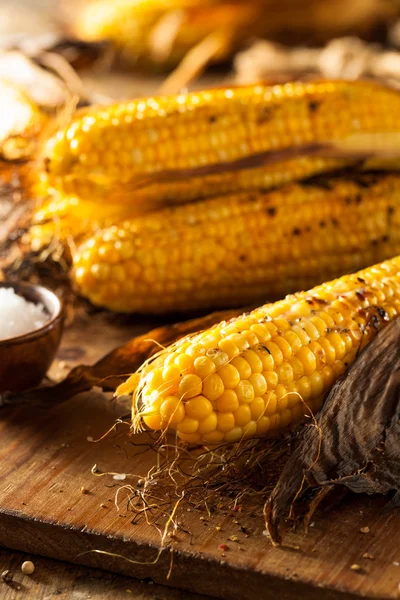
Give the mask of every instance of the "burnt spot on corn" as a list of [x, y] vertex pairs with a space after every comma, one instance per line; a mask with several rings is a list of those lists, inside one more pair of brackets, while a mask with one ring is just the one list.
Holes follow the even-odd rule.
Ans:
[[261, 108], [259, 117], [257, 119], [258, 124], [262, 124], [269, 121], [273, 118], [275, 110], [275, 108], [273, 107], [269, 107], [265, 106]]
[[308, 106], [311, 113], [315, 113], [318, 109], [321, 103], [315, 100], [313, 100], [309, 102]]
[[332, 224], [334, 227], [338, 227], [339, 225], [339, 223], [337, 219], [333, 218], [332, 217], [332, 221], [331, 219]]
[[247, 256], [245, 254], [241, 254], [240, 256], [239, 254], [239, 259], [241, 262], [245, 262], [247, 260]]
[[209, 116], [208, 120], [210, 124], [212, 124], [216, 122], [217, 120], [217, 116], [213, 115], [212, 115], [210, 116]]
[[292, 230], [292, 235], [295, 236], [300, 236], [301, 234], [301, 229], [297, 227]]
[[272, 217], [276, 215], [277, 210], [276, 207], [271, 207], [273, 206], [269, 207], [268, 207], [266, 212], [267, 212], [268, 215]]
[[326, 226], [326, 222], [323, 220], [319, 222], [319, 227], [321, 228], [325, 228]]

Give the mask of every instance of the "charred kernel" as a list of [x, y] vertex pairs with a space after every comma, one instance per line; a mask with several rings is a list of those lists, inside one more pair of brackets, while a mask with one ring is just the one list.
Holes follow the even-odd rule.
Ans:
[[202, 357], [197, 357], [194, 361], [193, 366], [195, 374], [204, 379], [216, 371], [216, 367], [213, 361], [209, 357], [205, 356], [200, 356]]
[[241, 379], [248, 379], [250, 376], [252, 372], [251, 368], [249, 364], [243, 357], [239, 356], [233, 359], [230, 364], [236, 368], [239, 373]]
[[245, 403], [249, 403], [253, 400], [254, 396], [254, 390], [249, 380], [241, 380], [235, 390], [240, 404]]
[[172, 396], [165, 398], [160, 407], [160, 414], [163, 420], [168, 425], [173, 425], [181, 422], [185, 416], [185, 410], [183, 405], [177, 397]]
[[217, 407], [218, 411], [223, 412], [234, 412], [239, 406], [239, 401], [237, 395], [235, 391], [227, 388], [217, 400]]
[[213, 411], [213, 407], [211, 403], [208, 399], [201, 395], [199, 395], [189, 400], [185, 403], [184, 410], [189, 417], [202, 421], [204, 419]]
[[264, 345], [260, 344], [257, 347], [257, 349], [258, 355], [262, 363], [263, 368], [263, 372], [265, 370], [269, 370], [269, 371], [273, 370], [274, 366], [274, 361], [272, 356], [268, 350]]
[[202, 391], [202, 387], [203, 383], [200, 377], [194, 374], [189, 374], [182, 377], [178, 386], [178, 390], [181, 397], [184, 401], [196, 396], [200, 395]]
[[274, 361], [274, 366], [279, 366], [283, 361], [283, 356], [282, 352], [277, 344], [272, 341], [265, 344], [272, 357]]
[[239, 384], [240, 380], [240, 375], [237, 369], [231, 364], [226, 364], [218, 370], [218, 374], [221, 378], [226, 389], [235, 389], [238, 384]]
[[225, 389], [223, 382], [220, 376], [216, 372], [205, 379], [203, 383], [203, 395], [211, 401], [211, 402], [217, 400], [221, 396]]

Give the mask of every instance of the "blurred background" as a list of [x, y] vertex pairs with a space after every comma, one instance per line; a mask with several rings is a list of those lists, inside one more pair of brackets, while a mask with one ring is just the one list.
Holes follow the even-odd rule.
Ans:
[[287, 79], [310, 77], [349, 78], [369, 77], [385, 79], [396, 85], [400, 75], [400, 60], [396, 50], [400, 42], [400, 3], [396, 0], [96, 0], [0, 0], [0, 50], [18, 49], [36, 58], [40, 52], [55, 50], [77, 69], [88, 94], [95, 90], [99, 97], [126, 97], [157, 92], [174, 93], [187, 88], [231, 82], [250, 83], [259, 80], [281, 81]]

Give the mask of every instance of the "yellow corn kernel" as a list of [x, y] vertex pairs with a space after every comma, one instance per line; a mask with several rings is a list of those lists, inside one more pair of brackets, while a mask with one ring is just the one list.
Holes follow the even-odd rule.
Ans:
[[232, 412], [236, 411], [239, 406], [239, 401], [237, 395], [235, 391], [231, 389], [226, 389], [218, 399], [217, 402], [217, 410], [222, 413], [228, 412]]
[[226, 364], [219, 369], [218, 373], [222, 380], [224, 385], [225, 389], [235, 389], [238, 385], [240, 381], [240, 376], [238, 370], [231, 364]]
[[217, 415], [217, 427], [218, 431], [225, 433], [231, 430], [235, 427], [235, 418], [233, 413], [231, 412], [224, 412]]
[[199, 426], [199, 420], [188, 417], [185, 417], [181, 422], [177, 424], [176, 428], [179, 433], [183, 433], [187, 434], [194, 433], [196, 432]]
[[230, 364], [236, 368], [240, 376], [240, 379], [248, 379], [250, 376], [252, 372], [251, 368], [248, 362], [242, 356], [238, 356], [233, 359]]
[[193, 374], [189, 374], [182, 377], [179, 383], [178, 390], [181, 397], [185, 400], [200, 395], [202, 391], [202, 379], [197, 375]]
[[[246, 304], [267, 298], [280, 297], [295, 290], [307, 288], [324, 280], [398, 254], [400, 250], [400, 232], [394, 223], [387, 238], [387, 215], [393, 211], [393, 220], [400, 211], [400, 175], [389, 174], [370, 177], [364, 181], [331, 179], [331, 190], [298, 184], [267, 193], [240, 193], [153, 212], [121, 221], [115, 216], [117, 225], [101, 230], [73, 251], [73, 266], [71, 276], [79, 292], [96, 304], [116, 311], [151, 313]], [[320, 337], [320, 331], [335, 328], [337, 320], [323, 310], [317, 315], [307, 315], [312, 307], [308, 302], [293, 308], [298, 318], [307, 316], [304, 322], [298, 320], [288, 327], [281, 325], [285, 320], [277, 314], [273, 317], [278, 324], [256, 320], [249, 323], [250, 330], [241, 333], [241, 324], [224, 324], [224, 336], [206, 349], [216, 368], [242, 355], [247, 350], [256, 353], [266, 371], [295, 356], [300, 347]], [[206, 348], [203, 343], [188, 344], [187, 353], [194, 358], [205, 355]], [[80, 205], [70, 207], [74, 217], [85, 229], [82, 235], [87, 236], [87, 218], [77, 219], [81, 209]], [[249, 244], [241, 251], [244, 225], [248, 234]], [[209, 276], [207, 264], [210, 254], [215, 268], [213, 277]], [[70, 236], [71, 214], [65, 219], [65, 236]], [[272, 217], [267, 214], [270, 207], [275, 206], [278, 213]], [[319, 235], [319, 223], [325, 224], [323, 235]], [[235, 248], [231, 250], [228, 239], [235, 240]], [[283, 241], [278, 243], [278, 231], [283, 233]], [[342, 309], [340, 303], [335, 305], [337, 315]], [[257, 341], [264, 354], [258, 353]], [[54, 222], [61, 223], [58, 214]], [[289, 210], [291, 218], [284, 217]]]
[[212, 402], [217, 400], [223, 393], [225, 388], [222, 380], [220, 376], [216, 373], [214, 373], [207, 377], [203, 382], [203, 394], [206, 398]]
[[265, 378], [262, 373], [256, 372], [258, 373], [251, 373], [253, 374], [249, 377], [249, 381], [253, 388], [254, 394], [256, 396], [261, 396], [265, 394], [267, 390], [267, 384]]
[[188, 416], [192, 418], [197, 420], [202, 421], [212, 413], [213, 407], [210, 401], [205, 397], [200, 395], [193, 398], [187, 401], [185, 407], [185, 411]]
[[216, 430], [217, 426], [217, 415], [215, 412], [211, 412], [209, 415], [200, 421], [198, 428], [198, 432], [202, 434], [210, 434]]
[[203, 380], [216, 371], [216, 367], [213, 361], [209, 357], [205, 356], [202, 356], [195, 359], [193, 365], [195, 374], [202, 378]]
[[245, 403], [249, 403], [253, 400], [254, 396], [254, 389], [250, 381], [246, 380], [241, 380], [237, 387], [235, 389], [238, 399], [240, 404]]
[[[377, 331], [400, 314], [400, 256], [383, 263], [319, 286], [307, 292], [300, 292], [272, 305], [268, 304], [225, 324], [215, 326], [210, 330], [194, 335], [191, 344], [204, 346], [206, 354], [195, 359], [204, 371], [202, 375], [177, 373], [175, 359], [187, 349], [187, 341], [178, 342], [157, 357], [156, 361], [145, 365], [137, 377], [121, 387], [122, 391], [137, 385], [137, 406], [133, 407], [135, 419], [142, 415], [145, 425], [155, 429], [174, 429], [185, 434], [200, 434], [200, 442], [209, 443], [213, 440], [231, 442], [287, 427], [318, 410], [326, 393], [337, 379], [356, 358], [362, 338], [363, 347], [373, 338]], [[250, 328], [253, 323], [263, 321], [270, 326], [271, 340], [266, 343], [274, 360], [273, 370], [258, 371], [265, 368], [261, 356], [265, 351], [258, 341], [250, 348], [244, 343], [246, 327]], [[217, 367], [214, 362], [215, 349], [221, 340], [233, 336], [242, 336], [237, 340], [243, 349], [227, 364], [224, 359]], [[162, 387], [178, 380], [179, 374], [179, 383], [172, 394]], [[185, 398], [194, 388], [203, 392], [191, 398]], [[216, 371], [209, 374], [210, 365], [205, 359], [210, 359]], [[242, 333], [232, 333], [235, 323]], [[333, 331], [329, 325], [330, 318], [336, 324]], [[358, 329], [363, 337], [349, 333]], [[274, 327], [274, 320], [279, 320], [279, 327]], [[338, 313], [339, 299], [341, 313], [339, 318]], [[291, 355], [286, 344], [291, 345]], [[281, 321], [285, 319], [289, 329]], [[294, 331], [295, 337], [287, 335]], [[277, 342], [284, 338], [285, 343]]]
[[182, 404], [177, 397], [172, 396], [167, 398], [161, 403], [160, 410], [160, 414], [164, 423], [166, 427], [180, 423], [185, 417], [185, 410]]

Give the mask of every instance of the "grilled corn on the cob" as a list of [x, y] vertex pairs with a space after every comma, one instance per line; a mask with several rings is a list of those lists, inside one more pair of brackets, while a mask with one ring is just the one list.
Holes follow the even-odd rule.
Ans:
[[74, 255], [73, 279], [80, 293], [93, 303], [116, 311], [152, 313], [215, 307], [238, 306], [281, 297], [290, 292], [308, 288], [328, 279], [366, 266], [400, 253], [400, 175], [364, 175], [355, 180], [340, 178], [324, 180], [322, 188], [316, 183], [293, 184], [268, 193], [244, 193], [161, 210], [135, 219], [127, 220], [100, 232], [81, 246]]
[[386, 322], [398, 316], [400, 309], [400, 256], [317, 287], [307, 292], [300, 292], [274, 304], [269, 304], [193, 336], [186, 337], [162, 352], [117, 389], [118, 394], [133, 394], [133, 422], [136, 429], [143, 422], [153, 430], [175, 429], [181, 439], [190, 443], [211, 443], [232, 442], [257, 435], [263, 435], [299, 421], [309, 412], [318, 410], [326, 392], [355, 359], [358, 352]]
[[113, 42], [116, 48], [122, 51], [124, 57], [136, 64], [137, 62], [159, 64], [169, 67], [180, 61], [189, 50], [215, 31], [223, 31], [227, 39], [225, 53], [214, 58], [225, 58], [236, 48], [257, 35], [292, 43], [314, 43], [352, 32], [364, 34], [395, 17], [397, 9], [391, 0], [354, 0], [350, 3], [346, 0], [287, 0], [283, 3], [278, 0], [179, 0], [92, 0], [83, 4], [77, 15], [74, 26], [75, 32], [84, 39], [92, 40], [107, 39]]
[[[299, 83], [274, 86], [254, 86], [230, 89], [218, 89], [172, 97], [149, 98], [97, 109], [76, 116], [71, 124], [48, 141], [44, 149], [45, 183], [49, 188], [84, 197], [125, 198], [125, 202], [138, 203], [149, 195], [161, 201], [166, 198], [178, 202], [234, 190], [259, 189], [261, 173], [266, 173], [262, 187], [266, 188], [313, 173], [333, 169], [332, 160], [313, 156], [326, 152], [331, 155], [374, 152], [378, 149], [389, 151], [392, 158], [400, 156], [400, 93], [375, 84], [364, 82], [335, 82]], [[295, 159], [305, 156], [306, 163], [301, 168]], [[247, 170], [249, 160], [254, 169]], [[265, 167], [258, 161], [269, 162]]]

